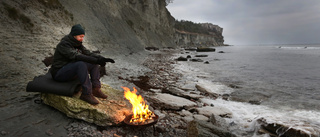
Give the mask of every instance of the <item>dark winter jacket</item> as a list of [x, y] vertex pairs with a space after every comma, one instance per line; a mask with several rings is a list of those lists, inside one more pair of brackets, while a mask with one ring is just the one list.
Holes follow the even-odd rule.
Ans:
[[73, 36], [69, 35], [66, 35], [65, 37], [61, 39], [60, 43], [57, 46], [54, 55], [54, 57], [51, 69], [51, 73], [53, 77], [55, 76], [59, 69], [61, 69], [61, 68], [69, 63], [79, 61], [83, 61], [95, 64], [97, 64], [97, 61], [100, 56], [101, 58], [101, 56], [91, 52], [84, 47], [80, 41], [76, 40]]

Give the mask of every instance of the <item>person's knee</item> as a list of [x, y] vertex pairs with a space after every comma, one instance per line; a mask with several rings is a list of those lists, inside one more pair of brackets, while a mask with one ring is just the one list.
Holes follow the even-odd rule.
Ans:
[[78, 70], [87, 70], [87, 67], [85, 62], [81, 61], [77, 61], [76, 63], [75, 61], [75, 65]]
[[78, 61], [74, 63], [75, 65], [80, 67], [85, 66], [86, 66], [85, 62], [81, 61]]

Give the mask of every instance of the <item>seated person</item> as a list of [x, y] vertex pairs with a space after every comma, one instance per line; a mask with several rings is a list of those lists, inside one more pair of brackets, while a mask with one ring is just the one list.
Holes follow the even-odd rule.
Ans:
[[100, 73], [99, 69], [99, 65], [101, 66], [105, 66], [107, 62], [115, 63], [113, 59], [103, 57], [103, 56], [93, 53], [85, 48], [82, 44], [85, 34], [84, 30], [80, 24], [72, 26], [70, 34], [63, 37], [60, 42], [57, 46], [54, 53], [52, 66], [50, 70], [53, 79], [57, 81], [62, 82], [79, 79], [82, 89], [82, 93], [80, 99], [85, 101], [93, 105], [99, 104], [99, 101], [95, 97], [106, 99], [108, 96], [101, 92]]

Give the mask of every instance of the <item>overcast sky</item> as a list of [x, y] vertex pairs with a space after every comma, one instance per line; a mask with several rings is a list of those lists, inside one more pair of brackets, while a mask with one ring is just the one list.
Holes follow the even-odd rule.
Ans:
[[223, 33], [225, 44], [238, 45], [275, 44], [303, 44], [320, 43], [320, 0], [173, 0], [167, 7], [172, 16], [176, 19], [181, 20], [188, 20], [197, 23], [205, 23], [207, 22], [218, 25], [223, 28]]

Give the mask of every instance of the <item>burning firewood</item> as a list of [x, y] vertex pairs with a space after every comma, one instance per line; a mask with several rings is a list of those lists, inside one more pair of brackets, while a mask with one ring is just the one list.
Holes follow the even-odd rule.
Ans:
[[130, 89], [126, 87], [121, 87], [125, 90], [124, 93], [124, 97], [128, 100], [129, 100], [132, 105], [132, 110], [133, 114], [131, 118], [130, 119], [130, 124], [137, 125], [143, 125], [155, 122], [157, 117], [154, 113], [148, 109], [149, 106], [147, 105], [141, 95], [136, 95], [137, 91], [134, 87], [133, 89], [135, 90], [131, 91], [130, 90]]

